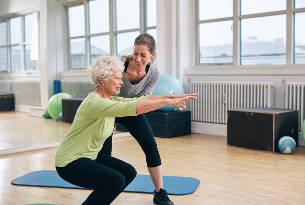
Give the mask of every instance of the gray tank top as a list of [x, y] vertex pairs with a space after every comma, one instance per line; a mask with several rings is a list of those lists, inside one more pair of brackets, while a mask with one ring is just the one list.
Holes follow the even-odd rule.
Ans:
[[[123, 84], [120, 90], [120, 94], [117, 96], [126, 97], [135, 97], [146, 96], [151, 95], [156, 84], [160, 76], [160, 74], [155, 64], [153, 64], [148, 68], [150, 69], [146, 69], [147, 72], [145, 77], [139, 82], [135, 84], [129, 82], [127, 78], [126, 77], [125, 72], [123, 72], [123, 76], [122, 81], [123, 79]], [[125, 66], [126, 68], [126, 63]]]

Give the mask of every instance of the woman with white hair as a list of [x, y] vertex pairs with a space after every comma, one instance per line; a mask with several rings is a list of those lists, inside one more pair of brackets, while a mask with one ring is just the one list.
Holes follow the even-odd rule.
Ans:
[[123, 83], [122, 78], [123, 64], [118, 58], [108, 56], [106, 57], [102, 56], [97, 58], [89, 70], [91, 74], [92, 81], [96, 87], [95, 91], [88, 94], [78, 109], [70, 130], [60, 145], [56, 153], [55, 163], [57, 172], [61, 178], [75, 185], [93, 189], [93, 191], [82, 204], [91, 204], [108, 205], [129, 185], [136, 175], [136, 171], [132, 165], [123, 161], [100, 152], [106, 139], [111, 136], [114, 128], [115, 117], [134, 116], [155, 110], [167, 105], [169, 105], [180, 108], [185, 108], [185, 101], [196, 99], [197, 94], [191, 94], [178, 98], [172, 99], [167, 96], [147, 96], [136, 98], [126, 98], [113, 96], [120, 94], [120, 89]]
[[[152, 95], [153, 90], [158, 81], [160, 74], [157, 65], [153, 63], [156, 53], [156, 45], [154, 37], [147, 33], [142, 33], [134, 39], [133, 55], [125, 56], [121, 59], [124, 61], [123, 84], [121, 88], [119, 96], [127, 98], [146, 96]], [[162, 162], [156, 141], [155, 140], [153, 131], [145, 115], [140, 114], [136, 116], [131, 116], [117, 117], [115, 122], [124, 126], [127, 130], [136, 140], [145, 154], [146, 165], [155, 189], [153, 199], [154, 204], [161, 205], [175, 205], [168, 196], [167, 192], [163, 185], [163, 181]], [[112, 137], [108, 137], [103, 146], [101, 152], [110, 156], [112, 152]], [[173, 98], [180, 98], [184, 95], [169, 94], [168, 97]]]

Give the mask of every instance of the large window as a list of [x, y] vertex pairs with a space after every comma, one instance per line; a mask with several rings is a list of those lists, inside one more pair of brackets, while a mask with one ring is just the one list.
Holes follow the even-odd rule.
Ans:
[[213, 1], [205, 0], [198, 0], [197, 26], [198, 32], [198, 62], [201, 64], [210, 64], [214, 65], [221, 64], [244, 65], [267, 65], [272, 64], [276, 65], [296, 63], [297, 64], [305, 64], [305, 0], [217, 0]]
[[73, 6], [69, 6], [67, 9], [69, 24], [68, 28], [69, 32], [69, 69], [83, 69], [90, 65], [95, 59], [97, 57], [101, 55], [130, 55], [133, 51], [133, 43], [135, 38], [141, 33], [146, 32], [152, 35], [156, 38], [156, 0], [88, 0], [84, 0], [84, 4]]
[[199, 3], [199, 53], [199, 63], [232, 63], [233, 61], [232, 55], [233, 47], [233, 34], [232, 30], [233, 18], [233, 0], [217, 0], [213, 1], [205, 0], [200, 0]]
[[8, 19], [6, 21], [0, 22], [0, 71], [8, 72], [33, 71], [37, 70], [38, 50], [38, 34], [37, 13], [33, 13], [28, 15], [20, 16]]
[[252, 18], [242, 19], [241, 24], [241, 64], [244, 65], [267, 64], [286, 64], [286, 19], [284, 15], [275, 15], [277, 16], [272, 16]]

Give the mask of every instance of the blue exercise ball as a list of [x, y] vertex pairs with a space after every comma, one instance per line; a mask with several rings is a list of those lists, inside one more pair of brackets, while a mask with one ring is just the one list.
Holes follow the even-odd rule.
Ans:
[[[152, 95], [160, 95], [179, 94], [184, 94], [184, 90], [182, 85], [178, 79], [170, 75], [166, 74], [161, 74], [159, 79], [153, 91]], [[159, 111], [173, 111], [178, 109], [172, 106], [166, 106], [161, 108], [160, 107]]]
[[58, 116], [58, 120], [63, 121], [63, 119], [62, 112], [60, 112]]
[[293, 153], [295, 151], [296, 147], [296, 143], [294, 139], [292, 137], [288, 136], [285, 136], [281, 138], [280, 139], [278, 143], [278, 148], [281, 153], [285, 153], [285, 154], [289, 153]]

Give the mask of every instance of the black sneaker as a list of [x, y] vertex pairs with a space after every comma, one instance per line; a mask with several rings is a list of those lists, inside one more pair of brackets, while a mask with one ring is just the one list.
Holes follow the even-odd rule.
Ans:
[[166, 191], [166, 190], [161, 188], [159, 192], [154, 191], [154, 195], [153, 202], [158, 205], [174, 205], [174, 203], [170, 200]]

